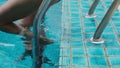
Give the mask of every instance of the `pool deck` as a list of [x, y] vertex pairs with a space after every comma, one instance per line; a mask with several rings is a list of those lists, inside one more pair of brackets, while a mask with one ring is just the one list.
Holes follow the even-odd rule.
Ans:
[[110, 6], [112, 2], [111, 0], [101, 0], [99, 4], [96, 9], [95, 14], [98, 16], [95, 18], [85, 18], [86, 13], [87, 14], [90, 7], [90, 6], [94, 0], [62, 0], [62, 33], [61, 38], [60, 53], [59, 64], [59, 68], [119, 68], [120, 66], [120, 15], [119, 10], [116, 10], [116, 11], [112, 17], [108, 25], [104, 31], [102, 35], [102, 37], [105, 41], [105, 43], [103, 44], [92, 44], [89, 40], [92, 36], [93, 38], [94, 32], [95, 32], [97, 27], [103, 18], [106, 12]]

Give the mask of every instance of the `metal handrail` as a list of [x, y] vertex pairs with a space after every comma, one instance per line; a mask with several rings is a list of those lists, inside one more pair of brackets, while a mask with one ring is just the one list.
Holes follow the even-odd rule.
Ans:
[[93, 14], [95, 13], [94, 12], [98, 4], [99, 4], [100, 0], [95, 0], [91, 6], [87, 15], [86, 14], [86, 18], [92, 18], [97, 16]]
[[42, 18], [48, 8], [49, 5], [52, 0], [43, 0], [42, 3], [39, 8], [38, 12], [35, 17], [33, 25], [33, 67], [31, 68], [43, 68], [41, 67], [42, 65], [42, 48], [40, 42], [39, 44], [40, 38], [39, 40], [40, 35], [40, 31], [41, 33], [40, 29], [42, 21]]
[[[120, 0], [114, 0], [112, 4], [104, 17], [97, 29], [92, 39], [91, 38], [92, 43], [103, 43], [105, 42], [100, 38], [102, 34], [108, 23], [115, 11], [118, 7], [120, 3]], [[101, 42], [101, 41], [102, 41], [103, 42]]]

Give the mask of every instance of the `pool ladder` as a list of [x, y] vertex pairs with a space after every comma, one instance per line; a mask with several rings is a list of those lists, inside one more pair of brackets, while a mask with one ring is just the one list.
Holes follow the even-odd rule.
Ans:
[[[39, 39], [40, 35], [43, 30], [43, 28], [39, 28], [43, 25], [41, 25], [42, 23], [42, 17], [45, 13], [45, 12], [48, 8], [49, 5], [52, 0], [43, 0], [42, 4], [40, 5], [39, 10], [34, 20], [33, 29], [33, 34], [34, 32], [33, 37], [33, 68], [42, 68], [43, 55], [42, 57], [43, 48], [41, 47], [40, 46], [39, 40], [40, 41]], [[108, 10], [106, 14], [98, 27], [93, 37], [93, 38], [90, 39], [92, 43], [97, 44], [104, 43], [104, 41], [105, 40], [101, 39], [101, 35], [104, 30], [106, 27], [108, 23], [115, 11], [118, 7], [120, 3], [120, 0], [114, 0], [112, 4]], [[95, 9], [97, 6], [100, 0], [95, 0], [90, 9], [87, 15], [86, 14], [86, 18], [92, 18], [97, 16], [94, 14]]]
[[[91, 38], [90, 39], [91, 43], [97, 44], [101, 44], [105, 42], [104, 41], [101, 37], [102, 34], [106, 27], [108, 23], [115, 11], [118, 7], [120, 4], [120, 0], [114, 0], [112, 4], [103, 18], [96, 31], [95, 32], [93, 37]], [[84, 17], [89, 18], [93, 18], [97, 16], [94, 14], [95, 9], [99, 3], [101, 1], [99, 0], [95, 0], [92, 5], [91, 8], [90, 7], [88, 14]]]
[[45, 15], [46, 11], [48, 8], [50, 4], [50, 2], [53, 0], [43, 0], [41, 5], [40, 6], [38, 11], [35, 17], [33, 27], [33, 63], [32, 68], [42, 68], [43, 58], [43, 53], [44, 47], [41, 46], [44, 46], [39, 43], [40, 39], [39, 40], [40, 36], [40, 35], [44, 35], [44, 29], [42, 25], [42, 17]]

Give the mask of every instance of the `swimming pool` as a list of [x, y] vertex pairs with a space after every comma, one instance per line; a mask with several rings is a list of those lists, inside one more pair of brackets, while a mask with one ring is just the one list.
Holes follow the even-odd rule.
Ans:
[[[104, 32], [103, 31], [102, 37], [105, 41], [105, 43], [103, 44], [92, 44], [89, 40], [93, 35], [97, 27], [101, 21], [112, 2], [111, 0], [100, 0], [100, 2], [95, 11], [95, 14], [98, 16], [95, 18], [89, 18], [91, 19], [85, 18], [86, 13], [87, 14], [90, 7], [90, 6], [94, 0], [61, 0], [63, 1], [59, 3], [52, 7], [51, 8], [47, 13], [45, 17], [45, 21], [44, 23], [46, 27], [47, 37], [50, 38], [54, 39], [55, 43], [47, 46], [45, 49], [44, 54], [46, 56], [51, 60], [51, 62], [55, 64], [55, 66], [53, 66], [50, 64], [43, 63], [43, 68], [119, 68], [120, 66], [120, 22], [120, 13], [117, 9], [113, 16], [107, 27]], [[32, 59], [28, 56], [24, 61], [16, 60], [20, 55], [24, 52], [23, 43], [20, 38], [20, 36], [8, 34], [1, 32], [0, 33], [0, 59], [0, 68], [31, 68], [32, 64]], [[7, 0], [2, 0], [4, 1], [0, 1], [0, 4], [2, 4]]]

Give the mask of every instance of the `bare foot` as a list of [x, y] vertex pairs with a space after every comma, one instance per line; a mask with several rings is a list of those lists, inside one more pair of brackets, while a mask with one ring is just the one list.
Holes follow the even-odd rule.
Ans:
[[[21, 57], [19, 58], [22, 60], [24, 60], [26, 56], [31, 56], [31, 59], [33, 57], [32, 50], [32, 39], [31, 41], [25, 40], [23, 41], [25, 45], [25, 51]], [[53, 40], [49, 39], [45, 38], [47, 37], [40, 36], [40, 43], [43, 48], [46, 46], [44, 45], [51, 44], [53, 43]]]
[[41, 44], [45, 45], [54, 43], [55, 42], [51, 39], [45, 38], [47, 37], [40, 36], [40, 44]]

